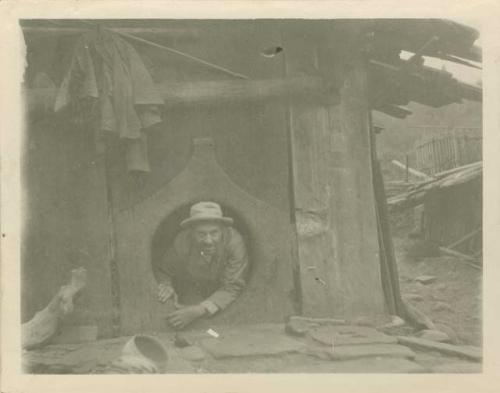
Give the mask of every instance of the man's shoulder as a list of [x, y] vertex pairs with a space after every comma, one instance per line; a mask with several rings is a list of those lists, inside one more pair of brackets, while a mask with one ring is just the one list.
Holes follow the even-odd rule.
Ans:
[[237, 229], [233, 227], [228, 227], [227, 230], [227, 236], [226, 245], [231, 248], [232, 247], [245, 247], [245, 243], [243, 237]]

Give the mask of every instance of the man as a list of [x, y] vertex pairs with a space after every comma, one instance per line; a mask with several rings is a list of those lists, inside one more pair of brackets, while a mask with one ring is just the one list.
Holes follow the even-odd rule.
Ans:
[[199, 202], [191, 207], [190, 217], [181, 222], [182, 231], [176, 236], [173, 244], [162, 259], [155, 267], [155, 275], [158, 281], [158, 301], [164, 302], [171, 298], [185, 305], [181, 306], [167, 317], [168, 322], [175, 328], [181, 329], [196, 320], [204, 316], [213, 315], [224, 309], [238, 297], [245, 285], [246, 276], [248, 269], [248, 260], [246, 248], [242, 238], [238, 231], [232, 227], [233, 219], [223, 216], [221, 208], [216, 202]]

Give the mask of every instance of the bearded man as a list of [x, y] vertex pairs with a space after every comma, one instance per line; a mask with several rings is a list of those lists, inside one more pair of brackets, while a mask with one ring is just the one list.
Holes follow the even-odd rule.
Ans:
[[246, 284], [246, 277], [248, 269], [248, 258], [245, 244], [241, 235], [232, 225], [233, 219], [223, 215], [220, 205], [213, 202], [199, 202], [190, 208], [190, 217], [181, 222], [180, 226], [183, 230], [177, 235], [172, 245], [161, 260], [155, 265], [155, 273], [158, 283], [158, 301], [165, 302], [172, 297], [178, 309], [167, 317], [167, 321], [176, 329], [181, 329], [199, 318], [213, 315], [229, 306], [241, 293]]

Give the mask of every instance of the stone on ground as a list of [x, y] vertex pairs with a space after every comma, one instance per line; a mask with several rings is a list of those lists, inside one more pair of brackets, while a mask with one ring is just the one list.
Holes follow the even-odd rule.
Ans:
[[291, 320], [285, 324], [285, 332], [290, 335], [300, 337], [306, 336], [305, 335], [309, 329], [309, 325], [303, 321]]
[[436, 279], [436, 277], [435, 276], [427, 275], [423, 275], [415, 278], [415, 281], [425, 285], [429, 284], [435, 281]]
[[426, 329], [424, 330], [423, 330], [418, 333], [418, 337], [428, 340], [438, 342], [450, 342], [450, 337], [444, 332], [437, 330], [432, 330]]
[[389, 336], [373, 328], [361, 326], [322, 326], [311, 329], [308, 334], [315, 340], [325, 345], [331, 346], [333, 342], [334, 346], [341, 345], [366, 344], [384, 344], [397, 343], [397, 338]]

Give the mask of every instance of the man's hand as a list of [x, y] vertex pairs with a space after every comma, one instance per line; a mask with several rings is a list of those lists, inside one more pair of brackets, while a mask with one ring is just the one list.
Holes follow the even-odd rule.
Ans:
[[167, 316], [167, 320], [174, 328], [179, 329], [183, 328], [195, 320], [206, 314], [206, 310], [203, 306], [199, 305], [192, 306], [187, 306], [180, 309], [174, 312]]
[[169, 285], [165, 283], [160, 283], [158, 286], [158, 300], [163, 303], [164, 302], [170, 298], [174, 293], [175, 292], [173, 288]]

